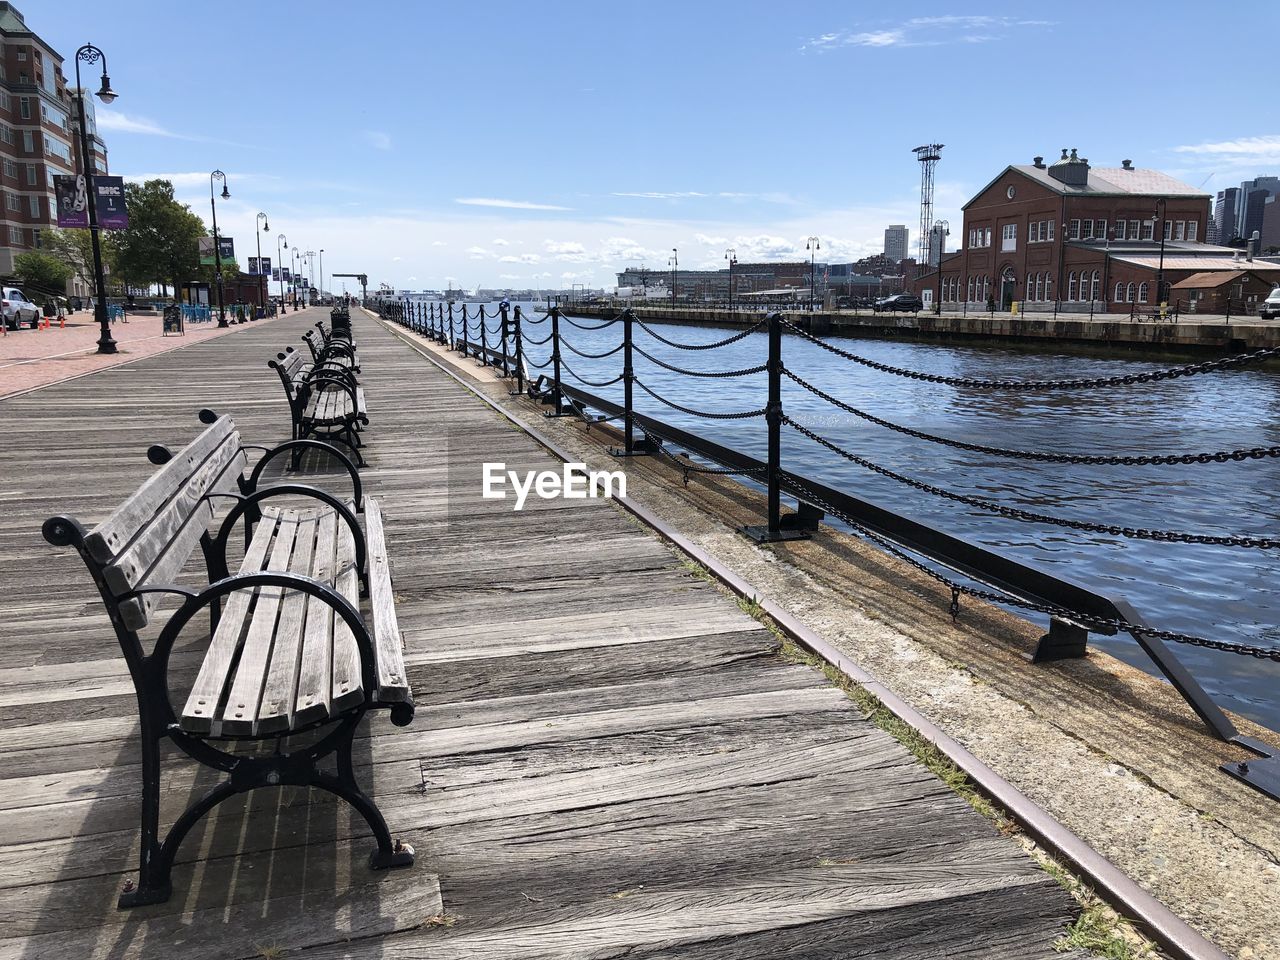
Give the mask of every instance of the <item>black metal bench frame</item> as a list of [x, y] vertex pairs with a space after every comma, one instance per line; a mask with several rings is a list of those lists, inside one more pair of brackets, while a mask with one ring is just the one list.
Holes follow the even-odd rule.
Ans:
[[[168, 583], [148, 584], [124, 594], [113, 593], [103, 577], [104, 566], [86, 548], [87, 531], [76, 519], [63, 515], [48, 518], [41, 531], [51, 545], [75, 547], [93, 578], [116, 633], [134, 685], [138, 702], [142, 749], [141, 853], [138, 884], [127, 883], [117, 903], [120, 909], [168, 901], [172, 893], [171, 872], [180, 844], [193, 826], [222, 801], [256, 788], [290, 785], [321, 788], [346, 801], [365, 819], [377, 843], [368, 863], [374, 870], [413, 864], [414, 848], [393, 838], [377, 805], [361, 788], [355, 776], [352, 753], [355, 730], [369, 709], [388, 708], [393, 725], [410, 724], [414, 713], [413, 701], [388, 703], [377, 701], [374, 641], [362, 615], [341, 593], [317, 579], [284, 572], [229, 574], [226, 552], [234, 525], [243, 518], [247, 544], [264, 500], [287, 495], [313, 497], [335, 510], [352, 531], [356, 547], [362, 597], [368, 594], [367, 546], [353, 511], [332, 495], [311, 485], [287, 484], [258, 488], [265, 467], [277, 457], [302, 448], [323, 448], [344, 465], [352, 481], [356, 511], [363, 510], [363, 490], [355, 465], [336, 447], [313, 439], [294, 439], [271, 448], [241, 443], [239, 449], [264, 451], [248, 477], [236, 476], [240, 494], [213, 493], [236, 501], [212, 537], [206, 529], [199, 540], [209, 574], [209, 585], [199, 590]], [[167, 675], [171, 649], [186, 625], [204, 609], [209, 609], [211, 637], [218, 624], [223, 599], [235, 591], [275, 586], [301, 592], [329, 604], [348, 626], [359, 648], [364, 698], [344, 713], [279, 733], [201, 736], [184, 732], [169, 697]], [[160, 839], [160, 746], [165, 737], [190, 758], [227, 774], [227, 778], [189, 806]], [[155, 592], [183, 597], [180, 607], [169, 618], [148, 654], [137, 631], [129, 628], [120, 614], [120, 604]], [[269, 756], [240, 756], [212, 746], [211, 740], [277, 742], [277, 751]], [[290, 752], [279, 749], [286, 738], [329, 726], [333, 727], [311, 743]], [[156, 444], [147, 451], [150, 462], [162, 466], [174, 456], [168, 448]], [[320, 761], [335, 756], [336, 774], [320, 769]], [[216, 417], [206, 409], [199, 418], [212, 424]]]
[[[358, 387], [351, 372], [337, 372], [323, 366], [314, 367], [302, 383], [296, 382], [287, 361], [297, 353], [287, 350], [268, 362], [268, 366], [275, 370], [279, 376], [290, 406], [292, 439], [298, 440], [318, 438], [326, 442], [336, 440], [344, 444], [354, 455], [359, 466], [366, 465], [360, 449], [364, 444], [358, 435], [362, 426], [367, 426], [369, 422], [367, 410], [360, 410]], [[340, 422], [332, 423], [321, 422], [308, 415], [307, 410], [313, 393], [336, 388], [346, 394], [351, 409]], [[296, 470], [300, 463], [302, 449], [296, 449], [290, 466]]]

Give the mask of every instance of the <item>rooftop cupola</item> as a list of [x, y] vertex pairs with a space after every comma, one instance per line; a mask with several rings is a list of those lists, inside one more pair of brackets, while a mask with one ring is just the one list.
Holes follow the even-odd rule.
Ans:
[[1067, 186], [1078, 187], [1085, 187], [1088, 182], [1089, 165], [1087, 159], [1078, 157], [1076, 148], [1071, 148], [1069, 155], [1067, 149], [1063, 148], [1061, 158], [1048, 167], [1048, 175]]

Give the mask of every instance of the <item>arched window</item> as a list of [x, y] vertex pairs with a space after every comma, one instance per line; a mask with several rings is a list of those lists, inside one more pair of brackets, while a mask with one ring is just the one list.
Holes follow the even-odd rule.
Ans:
[[1054, 300], [1053, 287], [1054, 280], [1052, 275], [1046, 272], [1045, 277], [1045, 284], [1044, 301], [1050, 301]]
[[1143, 281], [1138, 288], [1138, 303], [1148, 303], [1148, 290], [1149, 286], [1147, 282]]
[[1100, 299], [1101, 291], [1101, 277], [1099, 271], [1095, 270], [1092, 272], [1090, 299], [1095, 302]]
[[1134, 302], [1135, 298], [1135, 284], [1131, 282], [1127, 284], [1126, 293], [1126, 302]]
[[1114, 302], [1123, 302], [1124, 288], [1123, 282], [1117, 282], [1115, 287], [1114, 298]]
[[1075, 271], [1069, 272], [1068, 283], [1067, 301], [1075, 301], [1077, 298], [1077, 276]]
[[966, 302], [973, 302], [974, 298], [973, 290], [974, 290], [974, 277], [969, 277], [967, 281], [966, 296]]

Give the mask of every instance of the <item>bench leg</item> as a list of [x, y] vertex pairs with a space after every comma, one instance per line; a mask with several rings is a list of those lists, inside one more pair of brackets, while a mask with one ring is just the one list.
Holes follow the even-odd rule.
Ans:
[[363, 817], [373, 834], [377, 846], [370, 856], [370, 868], [376, 870], [413, 865], [415, 857], [414, 847], [400, 840], [393, 840], [386, 822], [374, 801], [361, 791], [355, 777], [351, 753], [354, 727], [338, 747], [336, 755], [338, 775], [318, 773], [314, 784], [345, 800]]
[[138, 884], [128, 881], [117, 903], [120, 909], [167, 901], [172, 893], [168, 868], [162, 865], [161, 846], [159, 835], [160, 747], [161, 734], [155, 728], [144, 708], [144, 713], [141, 723], [142, 745], [142, 787], [140, 867]]

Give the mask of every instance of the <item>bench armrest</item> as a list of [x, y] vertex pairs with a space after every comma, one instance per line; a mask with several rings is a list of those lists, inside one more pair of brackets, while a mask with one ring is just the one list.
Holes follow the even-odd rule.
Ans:
[[326, 452], [337, 460], [344, 466], [352, 481], [352, 498], [355, 504], [357, 513], [363, 512], [364, 508], [363, 486], [355, 465], [348, 455], [338, 447], [325, 441], [313, 439], [299, 439], [285, 442], [271, 448], [254, 445], [243, 445], [242, 449], [255, 449], [264, 451], [264, 455], [258, 460], [248, 478], [242, 485], [242, 492], [247, 496], [258, 492], [258, 487], [262, 474], [269, 463], [280, 455], [300, 449], [316, 449]]
[[[354, 541], [357, 569], [362, 584], [368, 588], [367, 545], [365, 536], [359, 525], [355, 515], [348, 506], [330, 494], [318, 488], [301, 484], [280, 484], [260, 490], [246, 496], [237, 496], [235, 505], [224, 519], [212, 541], [212, 548], [209, 558], [211, 576], [223, 578], [228, 577], [227, 546], [231, 533], [237, 521], [244, 515], [248, 524], [256, 523], [259, 516], [258, 506], [262, 501], [283, 496], [307, 496], [325, 503], [337, 512], [349, 527]], [[212, 566], [216, 560], [218, 567]]]

